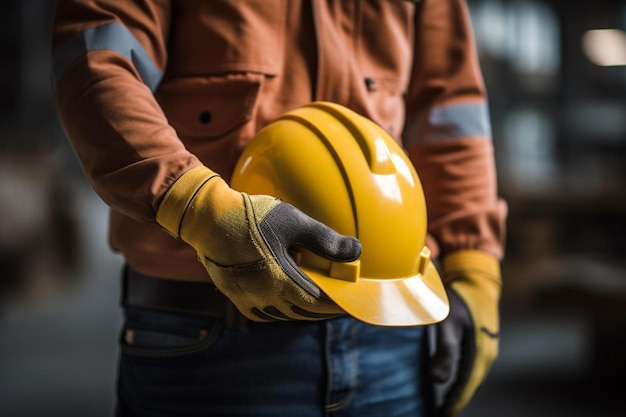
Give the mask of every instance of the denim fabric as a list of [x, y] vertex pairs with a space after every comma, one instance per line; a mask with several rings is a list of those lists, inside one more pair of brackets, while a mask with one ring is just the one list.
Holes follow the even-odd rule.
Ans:
[[423, 327], [391, 328], [370, 326], [348, 317], [312, 322], [248, 323], [247, 332], [237, 332], [226, 329], [222, 320], [131, 308], [125, 310], [126, 323], [120, 339], [121, 347], [118, 381], [118, 416], [196, 416], [349, 417], [408, 417], [429, 416], [431, 389], [422, 376], [426, 332]]

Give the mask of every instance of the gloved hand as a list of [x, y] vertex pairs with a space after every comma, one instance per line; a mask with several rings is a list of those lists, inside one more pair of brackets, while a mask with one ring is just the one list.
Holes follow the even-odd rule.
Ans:
[[297, 267], [287, 250], [297, 245], [335, 261], [352, 261], [360, 256], [361, 248], [360, 242], [355, 238], [340, 235], [325, 225], [311, 218], [293, 206], [282, 202], [277, 198], [261, 195], [250, 195], [232, 190], [220, 176], [203, 165], [187, 171], [173, 184], [165, 195], [157, 211], [156, 221], [174, 237], [180, 238], [194, 248], [213, 282], [235, 305], [248, 318], [255, 321], [268, 321], [293, 319], [308, 320], [323, 319], [343, 314], [342, 310], [322, 293], [320, 289]]
[[501, 275], [498, 259], [484, 252], [472, 250], [464, 250], [448, 254], [443, 261], [443, 279], [448, 291], [450, 303], [450, 314], [445, 320], [437, 325], [437, 348], [431, 361], [430, 372], [434, 382], [445, 383], [449, 388], [443, 397], [438, 416], [445, 417], [457, 416], [470, 400], [486, 376], [498, 354], [499, 334], [499, 311], [498, 306], [501, 290]]

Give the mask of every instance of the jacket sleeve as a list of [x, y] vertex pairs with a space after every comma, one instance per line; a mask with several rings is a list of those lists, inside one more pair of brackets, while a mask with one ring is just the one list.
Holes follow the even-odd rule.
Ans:
[[507, 205], [497, 195], [496, 173], [486, 93], [478, 61], [469, 14], [465, 0], [424, 0], [418, 4], [415, 29], [414, 64], [407, 99], [407, 121], [403, 138], [405, 146], [420, 176], [426, 197], [429, 220], [429, 245], [435, 254], [445, 254], [456, 250], [471, 249], [486, 251], [502, 259]]
[[156, 210], [164, 192], [182, 173], [199, 164], [197, 158], [188, 152], [168, 123], [153, 94], [159, 83], [167, 62], [166, 46], [169, 27], [170, 11], [169, 0], [142, 0], [132, 1], [104, 0], [98, 2], [75, 0], [59, 0], [56, 7], [52, 37], [52, 86], [61, 122], [92, 186], [102, 199], [114, 209], [142, 222], [154, 222]]

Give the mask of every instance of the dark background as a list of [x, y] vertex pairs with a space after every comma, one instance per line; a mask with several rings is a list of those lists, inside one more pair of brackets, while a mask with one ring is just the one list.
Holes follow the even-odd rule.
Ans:
[[[504, 278], [501, 354], [488, 379], [463, 416], [626, 416], [624, 401], [626, 364], [626, 267], [624, 238], [626, 227], [626, 34], [611, 31], [616, 37], [589, 46], [590, 29], [626, 29], [626, 3], [622, 1], [505, 0], [469, 0], [482, 64], [490, 96], [500, 193], [510, 205]], [[44, 0], [0, 1], [0, 266], [0, 417], [53, 416], [112, 416], [118, 331], [121, 317], [118, 306], [120, 258], [106, 247], [107, 209], [87, 185], [55, 116], [49, 85], [49, 33], [53, 2]], [[597, 54], [617, 60], [614, 66], [597, 65]]]

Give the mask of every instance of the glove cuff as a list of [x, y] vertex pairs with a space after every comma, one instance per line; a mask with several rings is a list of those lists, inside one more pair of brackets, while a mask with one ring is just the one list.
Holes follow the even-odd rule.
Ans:
[[199, 190], [211, 179], [220, 175], [204, 166], [198, 166], [184, 173], [167, 191], [156, 213], [156, 221], [162, 227], [171, 235], [176, 238], [180, 238], [181, 223], [185, 213], [191, 202]]
[[499, 283], [501, 280], [501, 270], [499, 260], [494, 256], [486, 252], [479, 250], [460, 250], [446, 255], [443, 260], [443, 270], [444, 280], [448, 283], [452, 281], [460, 275], [464, 275], [471, 271], [479, 272]]

